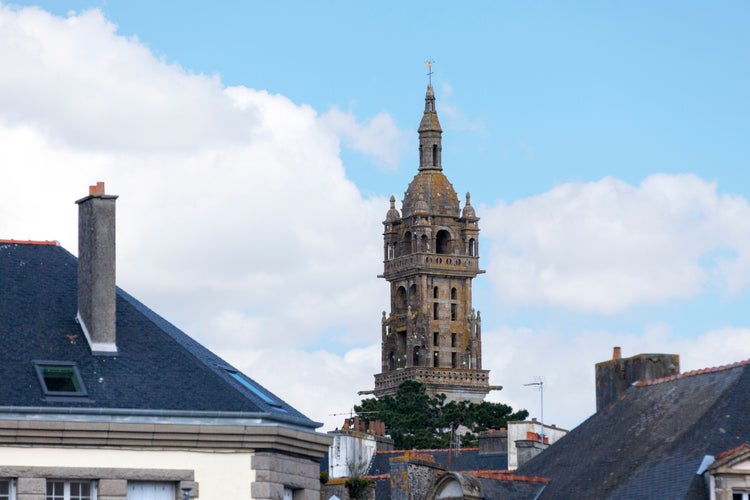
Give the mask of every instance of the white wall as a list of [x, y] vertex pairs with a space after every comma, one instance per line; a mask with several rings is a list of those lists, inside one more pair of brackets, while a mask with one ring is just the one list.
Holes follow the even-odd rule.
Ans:
[[377, 443], [375, 439], [370, 437], [359, 437], [347, 435], [333, 435], [334, 441], [329, 449], [329, 478], [351, 477], [351, 473], [348, 465], [361, 463], [368, 464], [375, 453], [377, 449]]
[[[527, 432], [542, 433], [542, 424], [534, 421], [518, 421], [514, 422], [508, 422], [507, 428], [508, 436], [508, 466], [509, 470], [514, 470], [518, 468], [517, 451], [515, 444], [516, 440], [527, 440]], [[543, 433], [548, 439], [550, 446], [569, 432], [560, 428], [543, 425]]]
[[255, 478], [254, 473], [251, 469], [251, 452], [165, 451], [116, 450], [83, 448], [21, 447], [0, 446], [0, 464], [8, 466], [69, 467], [95, 468], [176, 469], [195, 470], [195, 479], [199, 484], [200, 499], [214, 499], [251, 500], [251, 484]]

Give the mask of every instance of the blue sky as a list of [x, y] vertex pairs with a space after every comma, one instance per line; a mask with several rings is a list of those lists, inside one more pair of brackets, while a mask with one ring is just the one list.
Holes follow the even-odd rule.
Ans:
[[[424, 60], [435, 59], [433, 81], [443, 131], [443, 165], [461, 200], [468, 190], [482, 220], [482, 265], [489, 271], [475, 280], [475, 306], [483, 312], [486, 356], [493, 382], [507, 388], [492, 397], [534, 410], [538, 397], [521, 386], [541, 375], [548, 380], [545, 415], [570, 428], [593, 411], [593, 362], [609, 358], [612, 346], [622, 344], [625, 357], [653, 349], [679, 353], [688, 369], [750, 357], [750, 140], [750, 5], [746, 2], [378, 2], [237, 2], [53, 1], [3, 3], [1, 34], [13, 76], [0, 77], [0, 143], [5, 149], [6, 202], [1, 208], [0, 238], [58, 239], [74, 252], [74, 212], [47, 216], [45, 211], [67, 210], [88, 184], [103, 179], [120, 195], [120, 284], [314, 418], [334, 426], [328, 414], [347, 410], [378, 368], [379, 311], [387, 307], [387, 284], [378, 279], [382, 221], [390, 194], [400, 197], [416, 170], [417, 134], [427, 79]], [[48, 203], [23, 210], [22, 187], [38, 180]], [[290, 359], [306, 367], [303, 375], [281, 379], [274, 367]], [[258, 222], [258, 215], [287, 214], [279, 217], [290, 229]], [[174, 224], [162, 226], [152, 220], [161, 208]], [[275, 238], [286, 243], [283, 252], [262, 250]], [[328, 406], [309, 401], [310, 390], [320, 391]], [[222, 182], [232, 184], [232, 200], [220, 197]], [[157, 235], [169, 235], [173, 244], [151, 245]], [[51, 14], [21, 15], [32, 4]], [[316, 280], [328, 280], [330, 288], [316, 289]], [[158, 141], [174, 133], [168, 147]]]

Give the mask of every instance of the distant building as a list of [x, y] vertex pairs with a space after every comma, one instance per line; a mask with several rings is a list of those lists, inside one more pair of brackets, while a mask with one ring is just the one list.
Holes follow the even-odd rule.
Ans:
[[[415, 450], [403, 450], [381, 449], [365, 448], [367, 442], [375, 437], [362, 433], [348, 433], [349, 440], [361, 440], [360, 446], [349, 443], [349, 450], [359, 450], [363, 453], [361, 461], [350, 457], [350, 461], [355, 463], [364, 461], [366, 465], [361, 475], [373, 482], [368, 497], [359, 500], [426, 500], [464, 498], [469, 499], [532, 499], [544, 488], [548, 480], [542, 477], [521, 476], [508, 469], [509, 431], [501, 429], [479, 433], [479, 448]], [[332, 478], [323, 488], [322, 500], [350, 500], [346, 491], [344, 478]], [[515, 422], [508, 425], [517, 427], [514, 434], [524, 431], [536, 422]], [[523, 441], [535, 439], [524, 434]], [[339, 450], [331, 450], [331, 457]]]
[[392, 196], [384, 224], [384, 272], [382, 276], [390, 283], [390, 313], [382, 312], [382, 371], [375, 375], [375, 390], [370, 392], [377, 396], [394, 395], [399, 385], [406, 380], [413, 380], [424, 384], [429, 395], [444, 393], [449, 400], [482, 401], [490, 390], [500, 388], [489, 385], [489, 371], [482, 369], [481, 315], [472, 308], [472, 279], [483, 271], [479, 267], [479, 220], [467, 194], [463, 211], [453, 186], [441, 170], [442, 133], [436, 109], [433, 89], [430, 84], [427, 89], [424, 112], [419, 128], [419, 169], [404, 194], [400, 213]]
[[22, 242], [0, 239], [0, 490], [1, 500], [182, 500], [184, 490], [190, 498], [243, 500], [249, 499], [319, 500], [319, 464], [332, 439], [314, 430], [322, 424], [313, 422], [249, 377], [240, 372], [115, 285], [115, 196], [107, 195], [101, 182], [79, 204], [79, 259], [54, 242]]

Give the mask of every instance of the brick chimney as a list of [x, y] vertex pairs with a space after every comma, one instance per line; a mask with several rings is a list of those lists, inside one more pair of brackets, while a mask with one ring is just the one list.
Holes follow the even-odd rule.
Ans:
[[621, 348], [616, 346], [613, 350], [613, 356], [611, 360], [598, 363], [595, 366], [596, 394], [596, 406], [597, 412], [617, 401], [624, 392], [636, 381], [646, 381], [673, 375], [680, 373], [679, 355], [673, 354], [641, 354], [627, 358], [621, 358]]
[[104, 355], [117, 355], [115, 323], [116, 319], [115, 248], [115, 202], [117, 196], [104, 194], [104, 182], [99, 182], [89, 188], [89, 195], [76, 201], [79, 207], [78, 280], [78, 306], [77, 319], [88, 341], [93, 354]]

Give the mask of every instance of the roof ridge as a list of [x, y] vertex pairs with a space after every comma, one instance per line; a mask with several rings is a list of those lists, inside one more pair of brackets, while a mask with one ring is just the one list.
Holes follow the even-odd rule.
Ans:
[[549, 482], [549, 478], [534, 476], [517, 475], [512, 472], [514, 471], [506, 470], [481, 470], [477, 471], [462, 471], [463, 473], [467, 473], [479, 478], [484, 478], [488, 479], [512, 481], [545, 483]]
[[0, 239], [0, 244], [6, 244], [29, 245], [37, 245], [56, 246], [60, 246], [59, 242], [55, 240], [26, 240], [4, 239]]
[[458, 452], [465, 451], [474, 451], [479, 450], [479, 447], [466, 447], [461, 449], [453, 448], [423, 449], [411, 449], [389, 450], [377, 450], [375, 454], [390, 454], [414, 452], [414, 451], [422, 453], [425, 452], [447, 452], [454, 451]]
[[644, 387], [663, 383], [694, 376], [710, 373], [714, 373], [731, 369], [741, 366], [745, 366], [750, 364], [750, 359], [744, 360], [729, 364], [693, 370], [682, 373], [650, 380], [638, 381], [633, 384], [636, 387]]
[[738, 452], [743, 448], [750, 449], [750, 443], [744, 442], [738, 446], [728, 450], [723, 451], [715, 456], [715, 460], [719, 460], [726, 457], [734, 454]]

